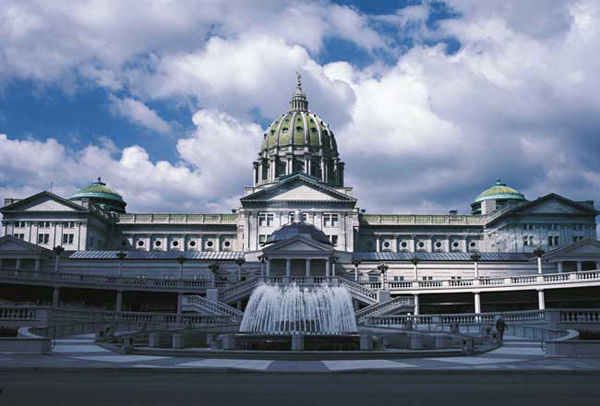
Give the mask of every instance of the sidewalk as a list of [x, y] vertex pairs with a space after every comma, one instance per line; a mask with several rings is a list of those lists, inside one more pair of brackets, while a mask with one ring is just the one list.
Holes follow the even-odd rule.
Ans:
[[368, 371], [388, 371], [392, 372], [413, 371], [505, 371], [545, 371], [600, 372], [600, 358], [546, 358], [538, 342], [528, 341], [507, 337], [502, 347], [481, 355], [470, 356], [416, 358], [385, 360], [380, 359], [305, 361], [210, 358], [208, 353], [207, 358], [117, 354], [94, 344], [92, 336], [86, 335], [56, 340], [56, 344], [52, 354], [38, 355], [0, 354], [0, 370], [105, 370], [109, 369], [130, 370], [159, 370], [203, 372], [216, 371], [248, 371], [274, 373], [314, 373]]

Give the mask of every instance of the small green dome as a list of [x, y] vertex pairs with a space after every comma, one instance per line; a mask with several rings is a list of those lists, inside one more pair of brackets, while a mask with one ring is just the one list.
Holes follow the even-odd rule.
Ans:
[[95, 203], [107, 206], [110, 210], [118, 212], [125, 212], [125, 208], [126, 204], [121, 195], [108, 186], [99, 177], [97, 181], [91, 183], [80, 189], [70, 197], [70, 200], [80, 200], [86, 198]]
[[499, 179], [498, 179], [495, 184], [491, 187], [480, 193], [474, 201], [474, 203], [480, 202], [486, 200], [526, 200], [523, 194], [520, 193], [516, 190], [508, 186]]

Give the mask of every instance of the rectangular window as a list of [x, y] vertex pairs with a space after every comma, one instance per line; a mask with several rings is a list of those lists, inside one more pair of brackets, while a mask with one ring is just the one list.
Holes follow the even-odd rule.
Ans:
[[369, 275], [369, 281], [372, 282], [376, 282], [380, 281], [380, 277], [376, 275]]
[[47, 244], [49, 243], [49, 239], [50, 235], [48, 234], [38, 234], [38, 244]]
[[336, 235], [331, 235], [330, 238], [331, 242], [334, 247], [337, 246], [338, 242], [338, 236]]
[[404, 276], [394, 276], [393, 279], [395, 282], [404, 281]]
[[323, 216], [323, 226], [326, 227], [337, 227], [339, 220], [339, 215], [337, 214], [329, 213], [325, 213]]
[[534, 246], [535, 244], [534, 236], [529, 236], [529, 244], [530, 246]]
[[260, 234], [259, 237], [259, 245], [261, 245], [265, 244], [267, 239], [267, 235], [263, 234]]
[[528, 238], [527, 236], [523, 236], [523, 246], [528, 246]]
[[422, 279], [424, 281], [432, 281], [433, 279], [433, 277], [431, 276], [423, 276]]
[[74, 234], [63, 234], [63, 244], [73, 244], [74, 238]]
[[258, 217], [259, 221], [259, 226], [267, 226], [269, 227], [273, 225], [274, 219], [274, 214], [272, 213], [259, 213]]

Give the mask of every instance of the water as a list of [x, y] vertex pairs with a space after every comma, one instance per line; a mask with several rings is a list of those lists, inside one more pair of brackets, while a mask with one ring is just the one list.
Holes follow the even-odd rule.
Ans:
[[294, 284], [284, 286], [261, 284], [253, 292], [246, 307], [240, 329], [241, 333], [270, 334], [276, 335], [299, 334], [335, 335], [343, 334], [356, 333], [357, 329], [351, 297], [345, 287], [324, 285], [312, 287], [300, 287]]

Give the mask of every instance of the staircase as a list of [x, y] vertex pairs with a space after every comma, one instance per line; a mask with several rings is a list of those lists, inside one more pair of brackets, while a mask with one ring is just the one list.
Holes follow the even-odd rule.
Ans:
[[254, 277], [243, 282], [237, 283], [233, 285], [223, 289], [219, 289], [219, 301], [223, 303], [232, 303], [249, 296], [257, 285], [258, 283], [258, 278]]
[[195, 312], [209, 315], [226, 316], [231, 316], [234, 321], [240, 321], [243, 316], [243, 312], [228, 305], [223, 303], [210, 301], [203, 297], [196, 295], [184, 295], [181, 304], [183, 312]]
[[397, 311], [406, 309], [410, 311], [414, 310], [414, 299], [411, 297], [401, 296], [393, 299], [387, 302], [383, 303], [376, 303], [356, 311], [355, 314], [358, 322], [364, 321], [368, 317], [372, 316], [376, 316], [388, 314]]
[[377, 295], [375, 291], [358, 283], [349, 280], [342, 277], [338, 277], [338, 283], [346, 288], [351, 294], [353, 298], [365, 303], [373, 305], [377, 303]]

